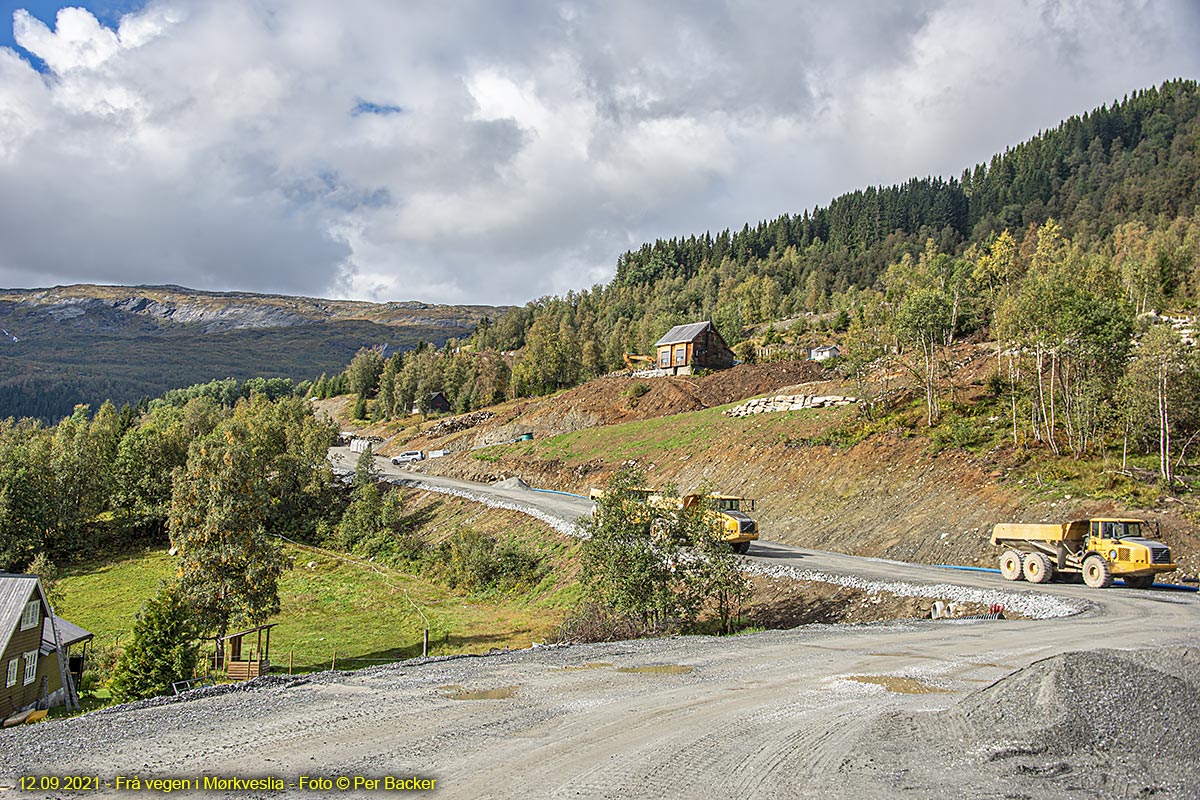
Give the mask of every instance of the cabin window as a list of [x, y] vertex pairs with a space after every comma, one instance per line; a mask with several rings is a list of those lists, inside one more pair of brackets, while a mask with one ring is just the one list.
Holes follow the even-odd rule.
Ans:
[[682, 365], [686, 364], [686, 345], [678, 345], [675, 350], [675, 365]]
[[21, 625], [21, 630], [23, 631], [37, 626], [39, 622], [39, 602], [34, 600], [27, 603], [22, 614]]
[[665, 368], [670, 366], [670, 348], [666, 348], [660, 351], [660, 366]]
[[24, 653], [25, 662], [24, 685], [32, 684], [36, 677], [38, 651], [35, 650]]
[[18, 659], [13, 657], [8, 664], [6, 688], [14, 686], [17, 682], [18, 668]]

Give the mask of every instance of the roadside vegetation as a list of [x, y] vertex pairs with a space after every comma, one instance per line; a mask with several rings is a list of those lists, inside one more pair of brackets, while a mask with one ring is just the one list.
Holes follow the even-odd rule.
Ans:
[[[191, 678], [197, 664], [207, 665], [213, 641], [231, 631], [304, 614], [311, 600], [295, 562], [311, 549], [318, 555], [354, 565], [386, 590], [353, 613], [331, 614], [328, 608], [310, 615], [287, 652], [299, 647], [299, 668], [317, 668], [341, 646], [344, 667], [352, 655], [372, 663], [409, 654], [423, 639], [422, 627], [381, 624], [382, 616], [399, 609], [433, 621], [392, 577], [399, 576], [446, 605], [463, 605], [466, 597], [489, 604], [487, 615], [449, 615], [442, 630], [429, 629], [436, 646], [475, 650], [491, 642], [528, 644], [530, 635], [549, 632], [557, 624], [556, 604], [566, 604], [569, 549], [536, 532], [535, 525], [500, 515], [510, 526], [501, 532], [487, 519], [451, 521], [422, 501], [411, 508], [399, 489], [382, 490], [366, 466], [350, 488], [335, 478], [326, 456], [337, 430], [313, 415], [310, 402], [291, 393], [291, 384], [216, 382], [171, 392], [142, 409], [104, 404], [93, 416], [85, 406], [52, 428], [31, 420], [0, 422], [0, 569], [69, 575], [54, 588], [60, 614], [113, 632], [114, 638], [91, 649], [85, 688], [124, 700], [162, 691], [174, 681]], [[160, 554], [131, 572], [107, 568], [107, 560], [145, 547]], [[540, 621], [503, 622], [522, 615], [505, 607], [541, 603]], [[387, 631], [387, 642], [367, 642], [359, 629]], [[206, 659], [192, 659], [197, 641], [207, 642]], [[329, 640], [318, 657], [313, 640]], [[295, 609], [283, 608], [285, 598], [297, 602]], [[303, 631], [324, 631], [305, 639]]]
[[661, 504], [650, 504], [638, 490], [647, 486], [645, 473], [629, 467], [615, 474], [596, 503], [596, 514], [579, 522], [584, 538], [581, 557], [582, 602], [570, 613], [558, 636], [565, 641], [606, 641], [652, 635], [705, 631], [732, 633], [738, 627], [743, 606], [750, 594], [750, 585], [730, 547], [722, 540], [702, 506], [687, 508], [669, 488], [660, 489]]

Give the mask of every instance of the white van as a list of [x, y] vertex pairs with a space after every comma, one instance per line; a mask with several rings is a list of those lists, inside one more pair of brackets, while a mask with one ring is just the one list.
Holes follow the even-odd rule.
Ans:
[[390, 460], [393, 464], [397, 465], [406, 463], [410, 463], [422, 460], [425, 458], [423, 451], [417, 450], [412, 451], [405, 451], [395, 456]]

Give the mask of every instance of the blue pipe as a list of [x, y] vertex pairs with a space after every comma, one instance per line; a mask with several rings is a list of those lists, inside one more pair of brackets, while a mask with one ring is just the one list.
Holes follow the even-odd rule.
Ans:
[[591, 499], [588, 497], [568, 492], [546, 489], [530, 487], [532, 491], [546, 493], [550, 493], [573, 497], [581, 499]]
[[937, 564], [936, 567], [966, 571], [985, 572], [999, 574], [1000, 570], [995, 568], [941, 564]]

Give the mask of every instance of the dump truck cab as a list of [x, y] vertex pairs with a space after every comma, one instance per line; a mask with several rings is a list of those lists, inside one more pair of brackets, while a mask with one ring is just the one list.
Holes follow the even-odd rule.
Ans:
[[737, 553], [747, 553], [751, 542], [758, 539], [758, 522], [748, 514], [755, 512], [756, 500], [733, 495], [715, 494], [707, 495], [691, 495], [697, 503], [703, 503], [706, 507], [706, 516], [711, 517], [714, 526], [719, 528], [723, 539], [731, 545]]
[[1160, 572], [1173, 571], [1175, 567], [1170, 549], [1164, 544], [1153, 539], [1149, 525], [1145, 520], [1130, 518], [1099, 518], [1089, 520], [1086, 548], [1089, 554], [1099, 554], [1106, 560], [1112, 576], [1124, 579], [1128, 585], [1138, 587], [1144, 583], [1146, 587], [1152, 584], [1155, 575]]

